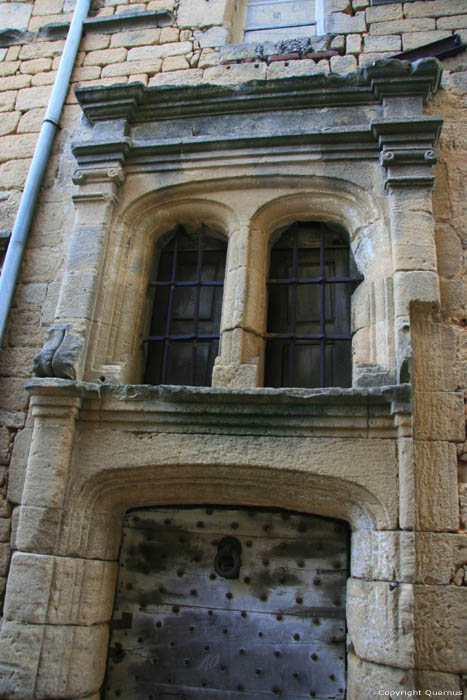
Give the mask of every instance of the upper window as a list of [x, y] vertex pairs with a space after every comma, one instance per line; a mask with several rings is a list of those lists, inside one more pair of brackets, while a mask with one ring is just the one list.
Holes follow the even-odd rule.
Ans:
[[286, 229], [272, 248], [268, 284], [268, 306], [265, 367], [265, 386], [276, 387], [303, 387], [350, 386], [352, 382], [351, 354], [350, 300], [353, 291], [360, 280], [349, 246], [347, 233], [338, 225], [310, 222], [298, 222]]
[[316, 11], [315, 0], [247, 0], [244, 41], [249, 42], [278, 41], [313, 35], [316, 33]]
[[226, 242], [213, 232], [207, 230], [192, 234], [180, 227], [171, 234], [163, 247], [156, 246], [155, 264], [149, 287], [152, 304], [152, 313], [149, 334], [145, 341], [147, 356], [145, 382], [152, 384], [168, 384], [210, 386], [213, 365], [218, 352], [226, 253]]

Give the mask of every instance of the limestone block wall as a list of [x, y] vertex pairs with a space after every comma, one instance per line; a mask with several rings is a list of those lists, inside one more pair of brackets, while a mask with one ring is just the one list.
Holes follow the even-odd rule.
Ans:
[[[21, 500], [23, 484], [21, 480], [30, 447], [33, 422], [23, 384], [31, 375], [32, 359], [43, 344], [45, 331], [53, 321], [74, 219], [72, 173], [76, 164], [71, 152], [71, 142], [89, 134], [73, 91], [74, 87], [139, 82], [149, 86], [210, 84], [235, 85], [254, 79], [271, 79], [332, 72], [346, 75], [367, 64], [457, 33], [467, 43], [467, 0], [419, 0], [370, 6], [370, 0], [333, 0], [328, 9], [327, 34], [285, 46], [240, 43], [234, 2], [225, 0], [195, 0], [151, 0], [135, 4], [110, 0], [96, 1], [91, 16], [101, 21], [85, 31], [27, 248], [0, 360], [0, 584], [4, 587], [10, 564], [10, 516]], [[399, 441], [400, 463], [407, 466], [403, 500], [399, 504], [399, 527], [406, 532], [396, 535], [397, 544], [355, 539], [354, 559], [369, 564], [354, 575], [352, 595], [357, 602], [352, 625], [364, 625], [368, 616], [379, 614], [375, 603], [370, 606], [366, 580], [375, 574], [367, 559], [383, 549], [392, 562], [410, 551], [417, 551], [413, 578], [406, 573], [402, 602], [413, 610], [418, 623], [431, 615], [431, 623], [420, 627], [415, 649], [406, 650], [413, 668], [402, 670], [396, 657], [372, 658], [370, 646], [352, 651], [349, 658], [349, 696], [367, 698], [374, 687], [430, 687], [430, 682], [456, 691], [462, 686], [460, 650], [463, 632], [458, 616], [467, 581], [467, 561], [463, 536], [467, 527], [467, 444], [464, 431], [464, 402], [467, 390], [466, 274], [467, 226], [467, 139], [467, 52], [445, 60], [442, 88], [425, 110], [444, 119], [433, 197], [433, 213], [436, 223], [436, 252], [440, 289], [440, 308], [421, 304], [410, 309], [414, 358], [414, 450], [410, 439]], [[0, 2], [0, 232], [10, 232], [64, 43], [63, 28], [51, 29], [48, 25], [69, 22], [74, 4], [68, 0], [38, 0], [34, 2]], [[436, 644], [437, 633], [450, 627], [453, 631], [451, 647], [446, 651]], [[153, 16], [136, 25], [124, 17], [153, 12]], [[1, 27], [16, 27], [16, 33], [1, 33]], [[458, 489], [459, 501], [446, 496]], [[404, 610], [396, 612], [405, 626]], [[413, 463], [417, 477], [411, 478]], [[423, 206], [416, 215], [424, 217]]]

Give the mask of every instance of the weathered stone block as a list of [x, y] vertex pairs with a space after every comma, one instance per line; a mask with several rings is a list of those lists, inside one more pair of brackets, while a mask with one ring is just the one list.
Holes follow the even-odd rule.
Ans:
[[345, 36], [341, 35], [338, 35], [333, 38], [329, 47], [331, 49], [333, 49], [339, 51], [343, 51], [345, 47]]
[[440, 17], [437, 21], [436, 25], [437, 29], [444, 30], [454, 30], [463, 28], [467, 28], [467, 12], [466, 14], [449, 16], [445, 17]]
[[0, 101], [0, 113], [8, 112], [14, 109], [15, 101], [16, 103], [17, 92], [13, 90], [9, 91], [6, 91], [2, 93]]
[[20, 503], [23, 489], [31, 438], [32, 436], [32, 427], [27, 427], [17, 433], [15, 437], [10, 465], [8, 485], [8, 497], [11, 502], [16, 503]]
[[46, 618], [51, 580], [53, 573], [53, 558], [30, 554], [16, 553], [12, 557], [11, 567], [5, 600], [5, 615], [7, 619], [19, 622], [35, 624], [44, 623]]
[[24, 390], [24, 380], [20, 378], [14, 378], [4, 377], [2, 380], [2, 388], [4, 392], [2, 399], [2, 409], [5, 411], [23, 411], [27, 405], [27, 397]]
[[170, 56], [163, 60], [162, 65], [162, 72], [171, 71], [175, 71], [189, 69], [190, 65], [185, 56]]
[[103, 50], [93, 51], [86, 55], [83, 64], [84, 66], [94, 65], [105, 66], [111, 64], [119, 63], [125, 61], [127, 56], [127, 52], [125, 48], [121, 47], [122, 48], [112, 48]]
[[459, 526], [459, 514], [457, 476], [457, 458], [455, 444], [444, 442], [427, 442], [415, 441], [414, 450], [415, 470], [414, 474], [415, 504], [415, 525], [417, 529], [436, 531], [457, 530]]
[[369, 698], [382, 696], [391, 689], [396, 689], [402, 692], [414, 689], [412, 671], [374, 663], [362, 660], [354, 653], [349, 653], [347, 657], [348, 668], [347, 691], [346, 697], [350, 700], [363, 700], [363, 698]]
[[357, 62], [355, 56], [345, 55], [347, 56], [333, 56], [330, 60], [330, 64], [331, 72], [342, 74], [347, 74], [353, 72], [357, 70]]
[[456, 3], [451, 0], [419, 0], [414, 2], [406, 3], [404, 7], [404, 14], [406, 18], [419, 17], [441, 17], [445, 15], [454, 15], [465, 12], [467, 13], [467, 0], [456, 0]]
[[52, 85], [55, 79], [56, 72], [52, 71], [38, 73], [32, 76], [31, 87], [41, 87], [47, 85]]
[[10, 76], [16, 73], [20, 66], [20, 61], [9, 61], [7, 62], [0, 62], [0, 77]]
[[[377, 36], [367, 35], [364, 39], [364, 46], [365, 52], [396, 52], [401, 50], [401, 37], [398, 35], [385, 35]], [[371, 9], [377, 9], [376, 7]]]
[[431, 671], [441, 671], [455, 673], [465, 673], [467, 669], [467, 660], [465, 654], [465, 637], [467, 626], [467, 587], [445, 586], [424, 586], [415, 586], [414, 593], [414, 617], [416, 625], [415, 646], [415, 657], [417, 666], [424, 667]]
[[257, 43], [243, 43], [241, 44], [231, 44], [220, 48], [220, 59], [221, 63], [226, 63], [231, 61], [244, 60], [250, 58], [256, 59], [256, 53]]
[[[73, 73], [72, 80], [73, 82], [77, 81], [94, 80], [98, 78], [101, 74], [101, 67], [96, 65], [97, 66], [80, 66], [75, 69]], [[118, 63], [113, 65], [119, 65]]]
[[63, 8], [63, 0], [35, 0], [33, 11], [33, 15], [48, 15], [61, 13]]
[[112, 47], [116, 46], [113, 42], [111, 45], [111, 41], [120, 36], [126, 34], [126, 32], [121, 32], [111, 35], [92, 33], [85, 33], [80, 44], [80, 51], [86, 52], [105, 49], [112, 45]]
[[171, 43], [179, 41], [189, 41], [192, 37], [192, 32], [185, 31], [183, 37], [180, 36], [180, 30], [176, 27], [164, 27], [161, 29], [160, 40], [161, 44], [167, 43]]
[[415, 578], [415, 535], [410, 532], [401, 532], [360, 530], [353, 533], [351, 553], [352, 558], [351, 565], [352, 576], [356, 578], [368, 578], [383, 581], [409, 583], [413, 582]]
[[19, 121], [20, 116], [20, 112], [14, 112], [14, 111], [4, 115], [0, 121], [0, 136], [8, 135], [15, 132], [17, 126]]
[[413, 32], [428, 32], [436, 29], [436, 24], [434, 19], [428, 18], [422, 18], [420, 19], [402, 19], [376, 22], [370, 25], [370, 33], [374, 35], [386, 35]]
[[463, 323], [464, 314], [462, 310], [463, 304], [467, 294], [467, 284], [465, 279], [461, 278], [450, 280], [440, 279], [441, 307], [444, 318], [454, 318]]
[[446, 585], [453, 582], [458, 571], [462, 570], [464, 575], [463, 566], [467, 560], [467, 538], [464, 534], [438, 533], [425, 532], [416, 534], [416, 581], [420, 583]]
[[413, 585], [403, 584], [393, 587], [387, 582], [371, 582], [350, 578], [347, 585], [347, 609], [348, 639], [353, 645], [356, 653], [361, 659], [409, 670], [414, 664], [413, 620]]
[[42, 15], [40, 16], [32, 16], [28, 27], [29, 31], [33, 32], [37, 32], [44, 26], [48, 24], [54, 24], [59, 23], [70, 22], [72, 18], [72, 12], [67, 13]]
[[[458, 675], [420, 670], [405, 670], [368, 662], [358, 658], [354, 653], [350, 653], [347, 658], [348, 664], [348, 675], [347, 696], [349, 700], [362, 700], [363, 698], [388, 697], [387, 693], [394, 692], [393, 697], [414, 697], [426, 690], [434, 691], [448, 691], [450, 695], [459, 693], [460, 685], [460, 679]], [[405, 694], [396, 696], [397, 692]]]
[[128, 52], [127, 61], [151, 61], [170, 56], [183, 55], [191, 52], [193, 48], [191, 42], [180, 42], [176, 43], [169, 43], [156, 46], [143, 46], [130, 49]]
[[[6, 77], [0, 80], [0, 91], [4, 92], [8, 92], [12, 90], [18, 90], [22, 88], [25, 88], [31, 84], [31, 76], [22, 74], [24, 75], [17, 75]], [[3, 95], [2, 97], [2, 103], [3, 101]]]
[[204, 71], [203, 78], [205, 82], [226, 85], [236, 85], [251, 80], [264, 79], [266, 76], [266, 63], [250, 63], [248, 64], [240, 64], [229, 66], [221, 66], [209, 68]]
[[365, 18], [365, 12], [358, 12], [353, 16], [343, 13], [337, 12], [330, 15], [328, 21], [327, 32], [335, 34], [360, 33], [366, 31], [367, 28]]
[[450, 31], [440, 31], [436, 31], [422, 32], [424, 31], [411, 32], [402, 34], [403, 50], [408, 51], [432, 42], [447, 38], [452, 35]]
[[228, 29], [224, 27], [213, 27], [205, 31], [194, 30], [194, 38], [199, 44], [201, 48], [216, 47], [223, 46], [228, 43], [229, 35]]
[[12, 560], [7, 595], [5, 599], [5, 617], [9, 619], [31, 624], [64, 624], [93, 625], [107, 621], [111, 618], [117, 570], [117, 563], [62, 557], [56, 557], [16, 552]]
[[[19, 90], [16, 102], [16, 109], [23, 111], [35, 108], [48, 106], [48, 104], [51, 92], [51, 87], [47, 86], [42, 87], [33, 87]], [[24, 157], [25, 153], [21, 155]]]
[[424, 302], [439, 303], [439, 285], [438, 276], [435, 272], [427, 271], [399, 271], [394, 276], [394, 290], [395, 316], [407, 316], [409, 311], [410, 304], [414, 302]]
[[0, 27], [5, 28], [13, 28], [21, 30], [27, 30], [33, 7], [34, 6], [21, 2], [0, 3]]
[[21, 624], [4, 620], [0, 632], [0, 658], [2, 658], [2, 667], [0, 673], [0, 698], [11, 700], [21, 700], [34, 697], [34, 689], [42, 642], [43, 629], [39, 626]]
[[43, 58], [41, 59], [34, 59], [27, 61], [22, 61], [20, 69], [21, 73], [24, 73], [33, 75], [37, 73], [49, 71], [51, 69], [52, 61], [50, 58]]
[[139, 74], [133, 75], [133, 74], [128, 77], [128, 81], [129, 83], [136, 82], [140, 82], [146, 86], [148, 83], [149, 78], [147, 74]]
[[12, 520], [12, 546], [22, 551], [29, 552], [47, 554], [55, 554], [58, 540], [61, 515], [61, 511], [56, 509], [19, 506], [14, 510]]
[[[87, 627], [70, 626], [43, 626], [43, 632], [44, 636], [37, 678], [36, 692], [39, 697], [50, 698], [83, 697], [99, 690], [104, 676], [108, 639], [108, 625], [95, 625]], [[56, 654], [58, 649], [62, 650], [60, 654]]]
[[3, 349], [0, 358], [0, 376], [21, 377], [25, 379], [29, 378], [31, 374], [32, 360], [33, 356], [36, 354], [37, 348], [29, 348], [23, 346], [19, 347], [10, 347]]
[[453, 278], [457, 276], [461, 269], [462, 254], [461, 241], [453, 226], [447, 223], [438, 223], [435, 228], [438, 269], [440, 275], [447, 278]]
[[403, 9], [401, 4], [392, 4], [388, 7], [384, 6], [367, 7], [366, 12], [366, 20], [368, 24], [371, 24], [377, 22], [395, 20], [402, 19], [403, 15]]
[[305, 60], [283, 61], [277, 61], [268, 66], [267, 71], [267, 77], [270, 79], [303, 75], [309, 75], [319, 73], [328, 73], [330, 69], [328, 60], [322, 60], [317, 63], [310, 59], [303, 59]]
[[426, 392], [415, 390], [414, 395], [414, 435], [417, 440], [446, 440], [456, 442], [463, 442], [465, 438], [464, 413], [463, 397], [459, 394], [439, 391]]
[[232, 12], [232, 0], [193, 0], [181, 0], [179, 6], [177, 20], [179, 28], [201, 28], [215, 25], [224, 26], [229, 26]]
[[[458, 373], [456, 363], [456, 336], [453, 328], [445, 324], [435, 323], [422, 317], [418, 320], [415, 314], [412, 323], [412, 341], [414, 352], [414, 373], [415, 383], [423, 392], [436, 391], [455, 392], [459, 385]], [[428, 402], [430, 398], [427, 394], [426, 398]]]
[[162, 62], [161, 58], [150, 62], [146, 60], [142, 60], [120, 63], [102, 67], [102, 78], [104, 79], [114, 77], [127, 76], [142, 72], [148, 73], [150, 76], [157, 73], [161, 70]]
[[414, 465], [414, 446], [412, 437], [401, 437], [398, 441], [399, 482], [399, 519], [400, 527], [404, 529], [414, 529], [416, 518], [415, 509], [415, 488]]
[[161, 33], [161, 29], [157, 28], [151, 28], [149, 29], [135, 29], [135, 30], [119, 32], [112, 35], [110, 42], [112, 48], [124, 47], [147, 46], [159, 43]]
[[10, 449], [10, 433], [6, 426], [2, 425], [0, 427], [0, 464], [8, 464], [8, 461]]
[[199, 57], [198, 62], [196, 67], [202, 69], [207, 68], [218, 65], [220, 61], [220, 54], [212, 49], [204, 49]]
[[0, 541], [4, 543], [8, 543], [9, 542], [10, 534], [10, 519], [8, 518], [0, 518]]
[[352, 356], [354, 365], [362, 365], [369, 364], [371, 355], [371, 335], [369, 327], [364, 327], [356, 331], [352, 340]]
[[361, 53], [362, 43], [362, 38], [360, 34], [349, 34], [346, 38], [346, 53], [355, 55]]

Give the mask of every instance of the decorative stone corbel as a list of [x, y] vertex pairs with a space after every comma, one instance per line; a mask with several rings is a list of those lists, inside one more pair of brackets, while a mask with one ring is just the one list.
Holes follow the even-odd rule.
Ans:
[[434, 182], [434, 178], [431, 173], [431, 166], [437, 162], [437, 152], [434, 146], [438, 140], [442, 125], [442, 121], [439, 117], [423, 116], [412, 119], [394, 119], [372, 122], [373, 135], [377, 138], [381, 150], [380, 161], [384, 174], [384, 186], [386, 193], [392, 187], [426, 187], [432, 189]]
[[33, 370], [35, 375], [39, 377], [54, 377], [66, 379], [76, 379], [76, 364], [83, 345], [82, 339], [72, 333], [70, 325], [56, 323], [49, 327], [46, 333], [45, 342], [41, 350], [33, 359]]

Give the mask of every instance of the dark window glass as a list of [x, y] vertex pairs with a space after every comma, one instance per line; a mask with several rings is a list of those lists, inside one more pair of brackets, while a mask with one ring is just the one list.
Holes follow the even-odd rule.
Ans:
[[300, 387], [351, 386], [351, 348], [350, 303], [351, 294], [360, 280], [351, 253], [346, 232], [340, 226], [313, 222], [305, 223], [298, 222], [286, 230], [271, 250], [270, 269], [268, 283], [268, 316], [266, 338], [265, 373], [265, 386], [278, 387], [285, 386]]
[[145, 381], [152, 384], [168, 384], [206, 386], [210, 385], [213, 365], [218, 352], [221, 310], [225, 269], [226, 243], [214, 235], [202, 233], [192, 234], [179, 227], [160, 251], [156, 251], [156, 268], [149, 286], [153, 297], [152, 312], [149, 337], [145, 341], [147, 349], [147, 359]]

